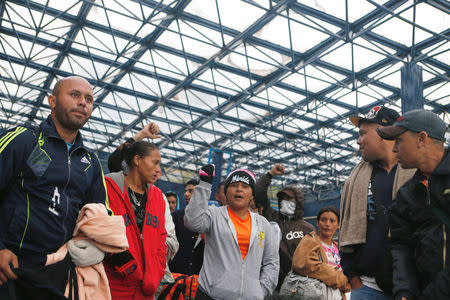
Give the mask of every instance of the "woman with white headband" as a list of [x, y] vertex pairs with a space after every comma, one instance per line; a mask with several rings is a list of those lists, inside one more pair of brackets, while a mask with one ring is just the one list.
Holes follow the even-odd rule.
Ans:
[[211, 184], [214, 178], [214, 165], [205, 165], [200, 171], [200, 184], [196, 187], [190, 202], [186, 208], [185, 221], [187, 226], [192, 230], [199, 233], [205, 233], [205, 246], [203, 267], [200, 272], [196, 299], [262, 299], [272, 293], [277, 283], [279, 268], [278, 241], [269, 223], [264, 217], [249, 211], [249, 203], [254, 196], [255, 184], [255, 177], [250, 171], [239, 169], [232, 172], [227, 177], [224, 189], [229, 205], [220, 207], [208, 206], [208, 202], [211, 192]]

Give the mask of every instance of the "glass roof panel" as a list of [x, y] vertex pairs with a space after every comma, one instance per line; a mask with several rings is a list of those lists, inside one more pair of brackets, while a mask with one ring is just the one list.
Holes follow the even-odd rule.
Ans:
[[281, 82], [291, 85], [303, 90], [306, 90], [305, 81], [306, 79], [303, 71], [301, 74], [297, 72], [296, 72], [294, 73], [293, 73], [284, 78]]
[[141, 18], [130, 12], [133, 11], [139, 11], [139, 5], [130, 1], [127, 1], [127, 10], [125, 10], [123, 6], [119, 5], [116, 1], [110, 1], [108, 8], [103, 7], [94, 5], [91, 9], [87, 18], [90, 21], [106, 26], [111, 27], [111, 29], [115, 29], [133, 34], [138, 31], [142, 23]]
[[328, 14], [333, 15], [343, 20], [345, 20], [346, 11], [345, 10], [345, 0], [327, 1], [328, 2], [309, 0], [299, 0], [301, 1], [297, 1], [297, 2], [305, 4], [305, 5], [314, 9], [321, 12], [325, 12]]
[[[375, 5], [367, 1], [355, 0], [351, 0], [349, 1], [348, 2], [348, 6], [349, 22], [354, 22], [359, 19], [363, 17], [367, 14], [374, 10], [376, 7]], [[379, 5], [381, 5], [386, 2], [388, 1], [386, 0], [375, 0], [377, 1], [372, 1]]]
[[76, 0], [65, 0], [64, 2], [59, 0], [36, 0], [33, 2], [35, 2], [39, 3], [43, 5], [47, 5], [52, 8], [60, 11], [70, 15], [77, 15], [82, 4], [80, 1]]
[[[398, 18], [394, 17], [385, 22], [380, 25], [375, 27], [372, 31], [382, 36], [384, 36], [405, 46], [410, 45], [412, 40], [412, 31], [413, 27], [412, 24], [406, 22]], [[409, 10], [402, 14], [409, 19], [412, 14], [412, 10]], [[392, 28], [396, 28], [398, 30], [392, 30]], [[408, 13], [408, 16], [404, 15]]]
[[[264, 10], [245, 2], [237, 0], [218, 0], [219, 13], [222, 25], [240, 31], [244, 30], [251, 25], [256, 20], [260, 18], [265, 12]], [[198, 0], [196, 2], [202, 2], [204, 1]]]
[[260, 38], [265, 39], [273, 43], [289, 49], [290, 47], [291, 39], [289, 35], [288, 25], [288, 21], [286, 17], [282, 16], [276, 16], [271, 22], [267, 24], [254, 34], [254, 36]]
[[448, 74], [450, 57], [448, 38], [450, 15], [434, 2], [371, 0], [295, 0], [285, 4], [281, 1], [196, 0], [134, 1], [74, 1], [39, 0], [31, 2], [6, 0], [0, 15], [0, 120], [2, 129], [25, 123], [39, 123], [51, 112], [46, 99], [58, 79], [72, 74], [86, 77], [94, 87], [95, 107], [91, 119], [83, 129], [86, 143], [105, 157], [127, 138], [151, 121], [157, 122], [164, 138], [153, 141], [160, 146], [163, 162], [163, 178], [181, 182], [195, 175], [199, 167], [206, 163], [210, 147], [232, 152], [232, 167], [248, 167], [261, 176], [277, 161], [293, 168], [285, 177], [274, 179], [274, 184], [300, 184], [310, 197], [317, 197], [318, 191], [339, 188], [359, 159], [356, 145], [357, 129], [348, 120], [349, 115], [367, 112], [371, 106], [384, 104], [400, 111], [401, 67], [412, 61], [423, 68], [425, 107], [435, 111], [448, 123], [450, 91]]
[[[448, 48], [447, 49], [447, 50], [442, 52], [442, 53], [435, 55], [434, 58], [444, 63], [444, 68], [445, 66], [445, 64], [450, 61], [450, 52]], [[443, 69], [439, 70], [438, 68], [438, 72], [440, 72], [444, 71]]]
[[[339, 20], [334, 13], [328, 14], [327, 19], [322, 18], [310, 13], [307, 13], [301, 9], [294, 8], [289, 10], [289, 16], [292, 22], [291, 25], [295, 23], [303, 25], [321, 32], [327, 34], [338, 33], [342, 29], [339, 25], [337, 20]], [[281, 13], [287, 17], [286, 11]]]
[[[343, 68], [347, 70], [352, 70], [352, 49], [351, 44], [341, 44], [341, 45], [337, 47], [334, 51], [330, 52], [329, 52], [323, 56], [322, 56], [321, 60]], [[355, 55], [353, 55], [354, 59]]]
[[215, 1], [214, 1], [192, 0], [184, 10], [184, 12], [189, 13], [202, 18], [213, 22], [216, 23], [218, 22], [218, 16], [216, 4], [216, 1]]
[[[417, 3], [416, 6], [416, 23], [421, 26], [427, 29], [436, 33], [441, 33], [448, 29], [448, 25], [450, 22], [450, 16], [449, 14], [430, 5], [423, 3]], [[429, 17], [432, 16], [432, 18]]]
[[158, 68], [156, 69], [157, 73], [162, 75], [171, 76], [181, 79], [185, 77], [187, 73], [186, 59], [179, 56], [173, 55], [163, 51], [146, 51], [136, 65], [143, 69], [151, 72], [155, 72], [154, 67]]
[[221, 47], [223, 42], [223, 36], [220, 31], [215, 30], [195, 23], [190, 21], [182, 20], [179, 24], [181, 31], [187, 35], [206, 44], [217, 47]]

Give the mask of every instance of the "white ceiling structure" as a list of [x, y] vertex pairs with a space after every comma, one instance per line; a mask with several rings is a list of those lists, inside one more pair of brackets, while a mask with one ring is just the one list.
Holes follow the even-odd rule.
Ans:
[[2, 1], [0, 5], [0, 118], [2, 130], [24, 123], [39, 123], [50, 113], [47, 98], [57, 79], [71, 75], [81, 75], [93, 85], [96, 101], [92, 117], [82, 131], [89, 147], [96, 149], [103, 158], [150, 121], [157, 122], [164, 137], [154, 141], [160, 148], [163, 161], [163, 180], [183, 182], [207, 162], [210, 149], [218, 149], [232, 155], [232, 168], [245, 167], [260, 175], [268, 171], [275, 162], [287, 166], [287, 174], [277, 184], [298, 184], [309, 190], [327, 189], [339, 187], [358, 160], [357, 130], [348, 120], [348, 116], [365, 113], [374, 105], [385, 105], [401, 112], [400, 88], [401, 84], [400, 68], [411, 61], [423, 68], [424, 107], [438, 113], [448, 125], [450, 102], [450, 25], [450, 6], [447, 1], [321, 0], [278, 1], [260, 0], [188, 0], [182, 1], [126, 0], [64, 1], [56, 0]]

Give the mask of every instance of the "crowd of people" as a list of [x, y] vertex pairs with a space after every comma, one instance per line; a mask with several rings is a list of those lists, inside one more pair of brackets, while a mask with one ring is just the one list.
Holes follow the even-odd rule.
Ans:
[[[48, 97], [51, 113], [39, 126], [18, 126], [0, 135], [0, 168], [3, 174], [0, 185], [0, 299], [163, 299], [165, 290], [182, 276], [195, 276], [195, 299], [388, 299], [403, 300], [426, 299], [450, 299], [450, 156], [445, 144], [446, 123], [434, 113], [423, 109], [406, 112], [401, 116], [391, 108], [377, 105], [364, 116], [352, 116], [348, 119], [359, 129], [358, 143], [362, 159], [353, 169], [341, 191], [340, 209], [328, 205], [318, 212], [314, 225], [303, 219], [305, 201], [303, 192], [297, 186], [284, 186], [276, 195], [279, 210], [271, 208], [268, 191], [272, 178], [285, 175], [285, 166], [276, 164], [258, 179], [250, 170], [239, 168], [231, 172], [216, 188], [215, 198], [220, 206], [208, 205], [215, 176], [215, 165], [203, 165], [197, 177], [186, 182], [183, 202], [174, 191], [163, 191], [154, 185], [161, 176], [161, 155], [157, 146], [149, 141], [160, 137], [158, 124], [151, 122], [115, 150], [108, 159], [109, 174], [104, 174], [96, 154], [84, 146], [80, 130], [91, 116], [94, 100], [92, 87], [84, 78], [73, 76], [59, 80]], [[307, 297], [314, 291], [322, 296]]]

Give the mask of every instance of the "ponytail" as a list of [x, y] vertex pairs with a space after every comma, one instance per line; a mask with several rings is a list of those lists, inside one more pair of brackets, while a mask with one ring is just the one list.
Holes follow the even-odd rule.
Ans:
[[126, 163], [129, 169], [131, 169], [134, 167], [133, 162], [135, 156], [137, 155], [142, 158], [143, 157], [147, 156], [154, 150], [158, 150], [157, 146], [154, 144], [149, 142], [143, 141], [139, 141], [132, 144], [127, 142], [123, 144], [122, 145], [122, 151], [124, 154], [124, 160]]

